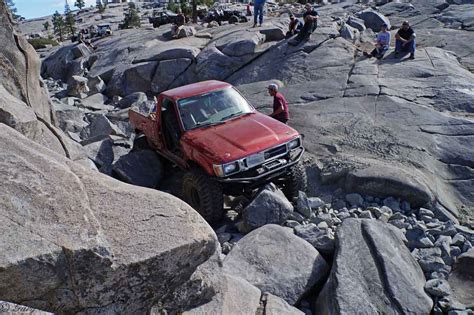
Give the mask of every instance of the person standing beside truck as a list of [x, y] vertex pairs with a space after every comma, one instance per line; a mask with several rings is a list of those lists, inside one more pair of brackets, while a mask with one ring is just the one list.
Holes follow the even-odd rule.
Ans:
[[289, 115], [288, 104], [284, 96], [279, 92], [278, 91], [278, 85], [274, 84], [270, 84], [268, 87], [268, 91], [270, 96], [273, 96], [274, 101], [273, 102], [273, 112], [269, 115], [273, 118], [285, 124], [286, 124], [289, 119]]
[[254, 0], [254, 23], [253, 27], [256, 27], [257, 25], [257, 16], [259, 21], [259, 26], [262, 26], [263, 20], [263, 11], [266, 0]]

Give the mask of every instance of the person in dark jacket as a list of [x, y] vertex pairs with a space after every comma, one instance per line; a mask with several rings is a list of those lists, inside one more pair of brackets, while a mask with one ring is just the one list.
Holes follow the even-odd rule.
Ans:
[[292, 14], [290, 16], [289, 30], [286, 34], [287, 37], [289, 37], [299, 33], [301, 30], [303, 26], [303, 23], [297, 18]]
[[288, 104], [284, 96], [279, 92], [278, 91], [278, 85], [274, 84], [270, 84], [268, 87], [268, 91], [270, 96], [273, 96], [273, 111], [270, 115], [270, 116], [279, 121], [286, 124], [289, 119], [289, 115]]
[[309, 39], [312, 33], [316, 30], [317, 26], [317, 22], [319, 17], [318, 13], [309, 2], [305, 6], [306, 12], [303, 14], [304, 24], [301, 30], [294, 40], [290, 41], [288, 44], [295, 46], [297, 45], [304, 40], [305, 40]]
[[404, 21], [401, 27], [398, 31], [395, 36], [395, 58], [402, 52], [409, 52], [410, 54], [409, 58], [414, 60], [415, 56], [415, 51], [416, 43], [415, 41], [416, 35], [414, 31], [410, 26], [408, 21]]

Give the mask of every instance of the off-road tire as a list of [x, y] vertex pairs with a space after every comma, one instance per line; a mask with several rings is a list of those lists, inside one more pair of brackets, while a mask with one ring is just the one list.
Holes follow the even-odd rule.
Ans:
[[185, 201], [203, 216], [206, 221], [211, 222], [219, 221], [222, 217], [223, 213], [223, 190], [221, 185], [201, 170], [192, 170], [185, 174], [183, 178], [183, 194]]
[[302, 163], [298, 162], [290, 168], [287, 174], [287, 180], [285, 180], [284, 185], [283, 191], [286, 197], [291, 201], [298, 196], [299, 191], [307, 192], [307, 177], [305, 169]]

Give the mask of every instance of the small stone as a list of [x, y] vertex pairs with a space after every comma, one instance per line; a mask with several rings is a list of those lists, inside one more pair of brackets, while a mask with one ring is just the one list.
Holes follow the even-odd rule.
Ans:
[[299, 213], [308, 218], [311, 217], [312, 212], [311, 210], [311, 206], [309, 200], [307, 196], [304, 192], [300, 191], [299, 190], [297, 200], [296, 209]]
[[284, 226], [292, 228], [296, 227], [297, 226], [301, 224], [297, 221], [293, 220], [286, 220], [283, 224]]
[[222, 253], [226, 255], [232, 250], [232, 244], [228, 242], [226, 242], [222, 244]]
[[406, 228], [410, 227], [408, 226], [410, 225], [403, 220], [390, 220], [389, 223], [390, 224], [400, 229]]
[[230, 240], [232, 237], [233, 236], [229, 233], [219, 233], [221, 234], [217, 234], [217, 237], [220, 243], [222, 244], [226, 242], [230, 241]]
[[366, 210], [364, 212], [363, 210], [359, 216], [361, 218], [369, 219], [373, 219], [372, 214], [370, 211]]
[[352, 206], [362, 206], [364, 202], [364, 201], [363, 197], [359, 194], [355, 193], [350, 193], [352, 194], [347, 194], [345, 197], [346, 201]]
[[392, 209], [392, 211], [400, 212], [401, 211], [400, 204], [399, 200], [393, 197], [388, 197], [383, 200], [383, 204], [391, 209]]
[[460, 248], [456, 246], [451, 246], [450, 249], [450, 253], [452, 257], [456, 257], [460, 255], [462, 252], [461, 253], [461, 248]]
[[424, 208], [420, 208], [418, 211], [418, 215], [421, 217], [422, 216], [427, 216], [434, 217], [434, 213], [430, 210]]
[[411, 206], [409, 202], [407, 201], [403, 201], [400, 206], [401, 210], [405, 212], [406, 213], [410, 211], [411, 210]]
[[433, 218], [429, 216], [423, 215], [420, 219], [425, 222], [428, 223], [433, 222], [434, 220]]
[[438, 273], [443, 267], [444, 269], [445, 264], [441, 257], [430, 256], [421, 259], [418, 261], [423, 271], [428, 273], [437, 271]]
[[[311, 209], [317, 209], [325, 206], [324, 200], [323, 202], [320, 198], [314, 197], [310, 197], [312, 198], [308, 198], [308, 199]], [[330, 207], [331, 206], [327, 207], [330, 208]]]
[[366, 209], [372, 213], [374, 217], [378, 219], [382, 214], [383, 212], [380, 208], [376, 207], [369, 207]]
[[338, 210], [345, 209], [346, 209], [346, 203], [345, 201], [340, 199], [337, 199], [331, 202], [331, 207]]
[[399, 212], [395, 212], [391, 217], [391, 220], [404, 220], [407, 218], [404, 215]]
[[449, 283], [445, 280], [435, 279], [431, 279], [433, 280], [428, 280], [425, 285], [425, 291], [429, 293], [430, 295], [438, 297], [442, 297], [447, 296], [451, 294], [451, 289]]
[[337, 218], [341, 220], [343, 220], [352, 216], [351, 215], [349, 212], [340, 212], [337, 214]]
[[456, 246], [462, 247], [463, 246], [465, 241], [466, 241], [465, 237], [462, 234], [458, 233], [453, 237], [451, 245]]
[[382, 213], [380, 217], [378, 219], [383, 222], [387, 223], [390, 220], [391, 216], [389, 213], [383, 212], [385, 213]]
[[430, 279], [436, 279], [447, 280], [448, 276], [448, 274], [441, 272], [435, 272], [437, 271], [430, 273]]
[[454, 225], [449, 222], [448, 223], [441, 232], [440, 234], [443, 235], [449, 236], [453, 236], [457, 234], [457, 231]]
[[463, 246], [462, 251], [463, 253], [469, 251], [473, 248], [472, 244], [468, 241], [466, 240]]
[[323, 221], [317, 224], [318, 228], [323, 229], [328, 229], [329, 227], [327, 222]]
[[415, 243], [415, 247], [422, 248], [426, 248], [433, 247], [434, 245], [432, 241], [427, 237], [423, 237], [419, 239], [418, 242]]

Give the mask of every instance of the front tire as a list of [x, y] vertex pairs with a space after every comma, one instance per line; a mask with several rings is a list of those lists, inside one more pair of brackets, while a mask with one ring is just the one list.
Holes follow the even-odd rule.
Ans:
[[290, 168], [287, 175], [287, 179], [285, 181], [284, 187], [283, 191], [286, 197], [291, 201], [296, 197], [298, 197], [298, 192], [300, 191], [307, 192], [307, 177], [305, 169], [302, 163], [298, 162]]
[[185, 201], [201, 214], [207, 222], [213, 222], [219, 221], [222, 217], [223, 213], [223, 193], [222, 186], [217, 182], [213, 180], [201, 170], [194, 170], [185, 174], [183, 180], [183, 194]]

